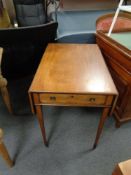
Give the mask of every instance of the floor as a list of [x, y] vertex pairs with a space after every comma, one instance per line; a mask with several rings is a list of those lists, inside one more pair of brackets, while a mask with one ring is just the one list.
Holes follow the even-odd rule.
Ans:
[[44, 107], [43, 109], [45, 120], [46, 130], [49, 143], [49, 149], [44, 146], [40, 130], [36, 116], [31, 114], [27, 91], [32, 78], [28, 77], [23, 79], [15, 80], [9, 82], [9, 88], [14, 111], [16, 115], [11, 115], [9, 114], [0, 96], [0, 125], [4, 130], [5, 134], [4, 137], [4, 141], [8, 149], [12, 159], [15, 161], [14, 167], [10, 169], [5, 163], [3, 159], [0, 156], [0, 175], [34, 175], [38, 174], [41, 175], [45, 174], [50, 175], [87, 175], [111, 175], [115, 165], [119, 162], [131, 158], [131, 144], [130, 133], [131, 123], [124, 124], [119, 129], [115, 128], [115, 119], [111, 116], [106, 122], [104, 128], [98, 147], [93, 151], [92, 148], [100, 115], [102, 111], [100, 108], [92, 108], [58, 107]]
[[[114, 168], [117, 163], [131, 158], [131, 122], [124, 124], [119, 128], [115, 128], [115, 121], [112, 115], [106, 122], [104, 128], [98, 147], [94, 151], [92, 148], [100, 115], [101, 115], [102, 109], [96, 108], [54, 107], [43, 107], [43, 111], [44, 113], [46, 130], [49, 143], [48, 149], [44, 146], [40, 130], [36, 116], [31, 114], [28, 96], [28, 91], [32, 78], [31, 76], [9, 81], [9, 89], [14, 112], [14, 116], [9, 114], [0, 95], [0, 125], [4, 130], [4, 141], [15, 164], [13, 168], [9, 168], [0, 155], [0, 175], [44, 175], [42, 174], [51, 175], [111, 175]], [[59, 27], [59, 38], [68, 35], [68, 38], [64, 40], [74, 42], [87, 42], [85, 35], [84, 35], [87, 31], [94, 34], [95, 30], [95, 20], [97, 17], [97, 13], [87, 12], [83, 11], [78, 17], [76, 13], [63, 11], [59, 17], [58, 13]], [[69, 37], [73, 34], [73, 38]], [[77, 35], [83, 33], [81, 35]], [[92, 40], [92, 38], [88, 38]]]

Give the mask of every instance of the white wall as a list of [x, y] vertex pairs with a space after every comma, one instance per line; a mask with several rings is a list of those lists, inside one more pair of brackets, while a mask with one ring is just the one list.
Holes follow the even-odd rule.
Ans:
[[[117, 8], [117, 6], [119, 2], [118, 0], [62, 0], [63, 4], [63, 10], [89, 10], [104, 9], [108, 9]], [[128, 2], [131, 2], [131, 0], [128, 0]]]

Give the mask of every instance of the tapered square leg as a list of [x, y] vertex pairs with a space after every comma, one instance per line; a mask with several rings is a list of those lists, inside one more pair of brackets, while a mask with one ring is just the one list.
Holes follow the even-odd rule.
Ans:
[[3, 142], [2, 140], [3, 138], [3, 132], [1, 128], [0, 131], [0, 156], [1, 154], [3, 158], [11, 168], [13, 166], [13, 162], [10, 157], [6, 147]]
[[100, 119], [97, 131], [95, 141], [93, 147], [93, 149], [95, 149], [98, 143], [100, 136], [102, 132], [103, 127], [106, 119], [108, 117], [109, 109], [111, 108], [104, 108], [102, 115]]
[[9, 93], [6, 86], [5, 86], [1, 88], [0, 88], [3, 99], [4, 102], [9, 112], [12, 114], [13, 112], [11, 103]]

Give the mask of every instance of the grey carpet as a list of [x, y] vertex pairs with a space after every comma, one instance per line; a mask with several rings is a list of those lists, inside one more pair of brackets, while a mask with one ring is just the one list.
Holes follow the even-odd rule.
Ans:
[[[58, 11], [57, 16], [57, 20], [59, 25], [58, 26], [58, 38], [61, 38], [69, 35], [78, 34], [82, 34], [91, 33], [95, 32], [96, 26], [96, 21], [98, 17], [103, 15], [106, 14], [111, 13], [115, 10], [92, 10], [88, 11]], [[55, 19], [55, 15], [53, 12], [51, 17]]]
[[[97, 18], [105, 14], [111, 13], [115, 10], [111, 9], [113, 10], [99, 10], [81, 11], [58, 11], [57, 14], [58, 28], [57, 37], [57, 41], [61, 43], [95, 43], [95, 42], [96, 22]], [[51, 18], [55, 19], [55, 12], [51, 13]]]
[[29, 78], [12, 81], [9, 82], [9, 88], [14, 111], [15, 111], [16, 115], [10, 115], [6, 109], [1, 98], [0, 99], [0, 125], [4, 130], [5, 134], [4, 137], [4, 141], [8, 149], [12, 159], [16, 162], [14, 166], [11, 170], [0, 156], [0, 175], [111, 175], [112, 172], [116, 163], [131, 158], [131, 123], [124, 124], [118, 129], [115, 128], [115, 123], [113, 117], [111, 117], [106, 121], [102, 135], [98, 146], [95, 150], [91, 150], [94, 140], [98, 123], [102, 110], [98, 108], [53, 107], [43, 107], [47, 137], [49, 141], [49, 149], [44, 146], [40, 130], [36, 116], [33, 116], [30, 111], [30, 107], [28, 101], [27, 90], [32, 79]]
[[86, 33], [72, 34], [66, 36], [60, 37], [62, 38], [57, 39], [57, 42], [62, 43], [80, 43], [78, 44], [84, 43], [88, 43], [92, 44], [96, 43], [96, 40], [95, 33], [89, 32]]

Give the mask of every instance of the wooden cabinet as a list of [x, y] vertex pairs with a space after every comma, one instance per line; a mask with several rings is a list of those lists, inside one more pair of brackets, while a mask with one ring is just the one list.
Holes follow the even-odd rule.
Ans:
[[110, 71], [114, 81], [118, 90], [119, 94], [118, 100], [115, 108], [114, 113], [117, 123], [116, 122], [117, 126], [120, 126], [121, 123], [131, 120], [131, 50], [120, 44], [107, 36], [103, 32], [99, 31], [98, 31], [96, 35], [97, 44], [98, 44], [102, 52], [108, 67]]

